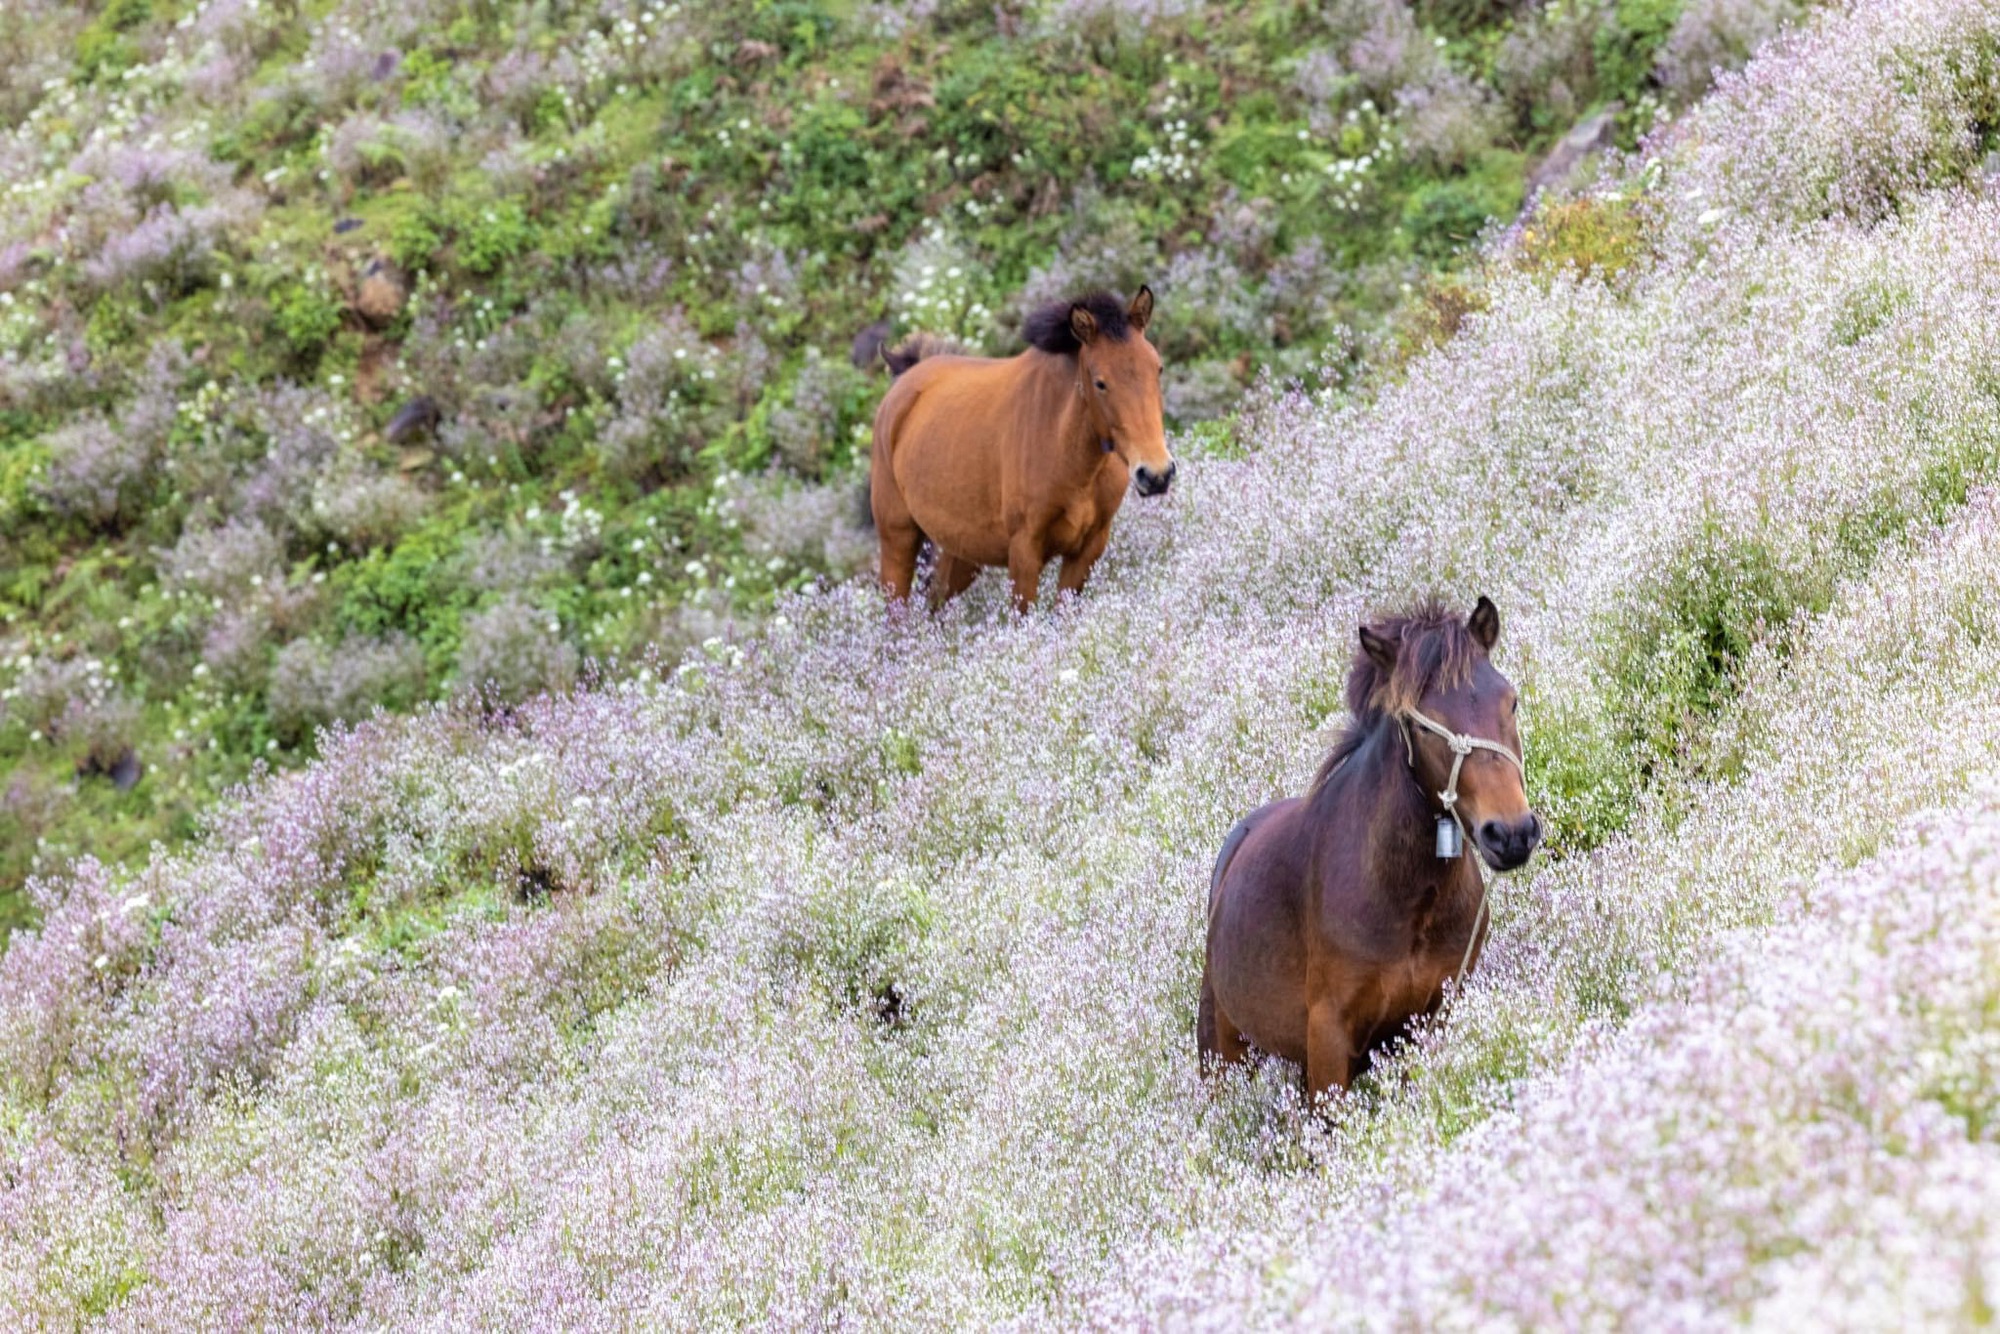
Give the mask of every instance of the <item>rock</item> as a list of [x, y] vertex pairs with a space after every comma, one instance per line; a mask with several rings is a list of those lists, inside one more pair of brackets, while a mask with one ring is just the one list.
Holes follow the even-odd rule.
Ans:
[[76, 773], [79, 778], [108, 777], [119, 792], [130, 792], [143, 777], [143, 766], [131, 748], [125, 746], [115, 756], [107, 760], [100, 751], [94, 750], [76, 764]]
[[350, 217], [337, 220], [333, 227], [333, 231], [337, 234], [345, 234], [361, 227], [363, 223], [361, 219]]
[[387, 425], [383, 434], [388, 442], [399, 446], [408, 444], [433, 432], [441, 418], [441, 412], [436, 402], [427, 395], [420, 395], [402, 406]]
[[143, 773], [143, 768], [135, 753], [128, 747], [111, 766], [108, 775], [119, 792], [128, 792], [137, 785]]
[[1624, 109], [1621, 103], [1613, 102], [1573, 127], [1529, 174], [1527, 180], [1527, 193], [1530, 197], [1564, 183], [1586, 158], [1611, 146], [1615, 137], [1616, 117]]
[[402, 310], [407, 298], [407, 288], [400, 274], [390, 262], [378, 258], [370, 263], [364, 272], [356, 293], [354, 308], [372, 327], [382, 327], [392, 322]]

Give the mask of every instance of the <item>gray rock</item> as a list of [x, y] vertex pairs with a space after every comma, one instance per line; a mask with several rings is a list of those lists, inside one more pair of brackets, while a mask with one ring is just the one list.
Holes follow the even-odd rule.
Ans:
[[383, 432], [390, 444], [403, 445], [428, 435], [435, 430], [442, 416], [437, 402], [427, 395], [421, 395], [407, 402], [393, 417]]
[[1566, 182], [1587, 158], [1611, 146], [1615, 138], [1616, 117], [1623, 109], [1622, 103], [1614, 102], [1576, 124], [1527, 176], [1527, 192], [1530, 197]]

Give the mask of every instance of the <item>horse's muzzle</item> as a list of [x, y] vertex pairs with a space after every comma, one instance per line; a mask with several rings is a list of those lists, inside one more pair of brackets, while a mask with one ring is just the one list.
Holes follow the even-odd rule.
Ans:
[[1487, 820], [1477, 828], [1476, 837], [1488, 863], [1498, 871], [1517, 869], [1527, 861], [1544, 836], [1542, 822], [1531, 812], [1516, 821]]
[[1164, 493], [1168, 490], [1177, 472], [1177, 464], [1170, 460], [1163, 471], [1155, 471], [1143, 465], [1134, 466], [1133, 477], [1135, 488], [1143, 496], [1152, 496]]

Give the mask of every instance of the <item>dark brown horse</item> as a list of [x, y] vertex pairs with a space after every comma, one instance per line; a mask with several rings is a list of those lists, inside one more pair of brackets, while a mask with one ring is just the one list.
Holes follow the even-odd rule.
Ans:
[[938, 606], [968, 587], [983, 566], [1005, 566], [1011, 576], [1016, 604], [1024, 610], [1035, 601], [1042, 572], [1049, 560], [1061, 558], [1060, 588], [1080, 591], [1107, 544], [1111, 525], [1130, 482], [1145, 496], [1165, 492], [1176, 470], [1164, 436], [1160, 357], [1143, 335], [1153, 310], [1152, 292], [1143, 286], [1128, 306], [1102, 293], [1040, 309], [1025, 324], [1028, 350], [1008, 359], [923, 354], [913, 365], [888, 357], [898, 375], [875, 415], [869, 496], [880, 542], [880, 577], [891, 599], [907, 598], [924, 541], [938, 548], [931, 600]]
[[1242, 1060], [1248, 1043], [1303, 1065], [1310, 1095], [1347, 1086], [1372, 1048], [1403, 1031], [1409, 1020], [1438, 1006], [1446, 980], [1469, 964], [1483, 940], [1484, 888], [1473, 850], [1497, 871], [1525, 864], [1543, 833], [1525, 795], [1514, 687], [1488, 660], [1500, 630], [1496, 607], [1482, 597], [1467, 621], [1432, 607], [1359, 630], [1360, 646], [1346, 687], [1350, 722], [1305, 796], [1266, 805], [1235, 825], [1223, 844], [1212, 877], [1197, 1039], [1203, 1058]]

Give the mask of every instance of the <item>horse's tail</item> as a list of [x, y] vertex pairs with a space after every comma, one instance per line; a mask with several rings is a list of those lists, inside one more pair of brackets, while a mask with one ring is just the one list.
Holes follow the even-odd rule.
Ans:
[[926, 332], [917, 332], [909, 335], [893, 346], [884, 345], [880, 355], [894, 377], [899, 376], [921, 361], [938, 355], [964, 355], [968, 350], [962, 344], [942, 335]]
[[1208, 920], [1212, 923], [1219, 900], [1220, 888], [1229, 865], [1240, 845], [1254, 827], [1256, 812], [1236, 823], [1226, 837], [1213, 868], [1208, 903]]
[[1209, 947], [1220, 898], [1220, 889], [1229, 866], [1242, 843], [1255, 827], [1260, 810], [1238, 821], [1227, 834], [1212, 871], [1204, 934], [1204, 960], [1196, 1020], [1196, 1037], [1198, 1060], [1206, 1067], [1219, 1053], [1217, 1038], [1217, 1005], [1207, 952]]

